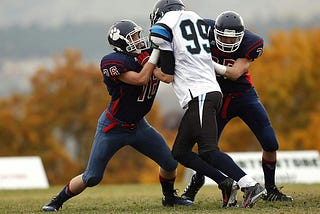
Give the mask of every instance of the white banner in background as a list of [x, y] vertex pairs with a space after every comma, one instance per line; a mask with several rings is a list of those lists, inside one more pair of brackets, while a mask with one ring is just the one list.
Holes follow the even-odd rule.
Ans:
[[0, 189], [39, 189], [48, 188], [49, 186], [46, 174], [40, 157], [36, 156], [31, 156], [29, 157], [0, 157]]
[[[307, 151], [278, 151], [277, 154], [276, 182], [277, 184], [286, 183], [320, 183], [320, 159], [319, 152], [315, 150]], [[264, 184], [264, 176], [261, 164], [261, 160], [262, 152], [239, 152], [235, 153], [228, 153], [239, 166], [249, 175], [259, 182]], [[188, 168], [185, 177], [185, 182], [188, 183], [191, 177], [194, 172]], [[216, 184], [214, 181], [207, 177], [206, 178], [206, 184]]]

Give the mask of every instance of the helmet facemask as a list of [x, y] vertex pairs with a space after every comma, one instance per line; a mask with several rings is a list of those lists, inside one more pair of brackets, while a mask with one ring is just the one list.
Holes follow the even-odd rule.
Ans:
[[[132, 53], [140, 54], [142, 51], [150, 48], [150, 45], [149, 40], [147, 36], [142, 36], [141, 38], [141, 32], [144, 30], [140, 27], [134, 27], [136, 28], [125, 36], [127, 37], [124, 38], [128, 45], [127, 44], [126, 50], [127, 52]], [[136, 39], [135, 34], [138, 34], [138, 39]]]
[[[244, 35], [244, 31], [238, 32], [237, 32], [234, 30], [225, 29], [224, 31], [221, 31], [217, 29], [214, 29], [214, 33], [216, 45], [218, 48], [220, 50], [224, 52], [229, 53], [236, 51], [239, 47], [242, 41]], [[224, 38], [231, 38], [229, 39], [230, 41], [232, 37], [233, 42], [226, 42], [225, 43]]]

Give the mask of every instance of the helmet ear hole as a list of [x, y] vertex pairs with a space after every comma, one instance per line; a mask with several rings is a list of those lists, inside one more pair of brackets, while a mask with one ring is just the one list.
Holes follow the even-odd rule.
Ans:
[[215, 21], [214, 31], [215, 43], [218, 49], [219, 49], [224, 52], [230, 53], [236, 51], [239, 47], [242, 41], [244, 34], [245, 28], [243, 20], [241, 16], [237, 13], [233, 11], [225, 11], [218, 15], [218, 16]]

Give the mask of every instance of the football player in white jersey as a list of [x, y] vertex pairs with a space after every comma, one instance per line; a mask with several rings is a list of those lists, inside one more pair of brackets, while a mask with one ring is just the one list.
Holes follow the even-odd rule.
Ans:
[[[217, 182], [218, 186], [222, 191], [224, 207], [234, 206], [236, 203], [236, 193], [239, 186], [244, 192], [244, 200], [241, 207], [252, 207], [260, 198], [266, 194], [266, 190], [262, 186], [249, 176], [225, 153], [218, 148], [217, 141], [217, 131], [216, 114], [220, 109], [222, 102], [222, 95], [220, 87], [216, 79], [214, 67], [211, 56], [210, 47], [207, 33], [209, 27], [199, 15], [192, 11], [186, 11], [182, 0], [159, 0], [155, 5], [150, 17], [151, 22], [150, 37], [154, 47], [160, 50], [160, 68], [154, 71], [154, 75], [163, 82], [172, 83], [176, 95], [182, 108], [186, 109], [180, 124], [178, 132], [172, 149], [172, 153], [175, 159], [184, 166], [192, 169], [203, 174]], [[198, 154], [191, 150], [197, 142], [198, 148]]]

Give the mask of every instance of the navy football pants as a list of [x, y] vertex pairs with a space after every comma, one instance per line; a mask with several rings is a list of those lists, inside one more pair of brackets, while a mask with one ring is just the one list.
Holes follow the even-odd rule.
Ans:
[[87, 186], [96, 186], [102, 179], [108, 162], [118, 150], [125, 146], [130, 146], [153, 160], [162, 168], [167, 171], [172, 171], [176, 169], [178, 164], [176, 160], [173, 159], [170, 149], [161, 135], [152, 127], [148, 123], [144, 118], [137, 125], [136, 129], [129, 129], [118, 126], [104, 133], [102, 129], [111, 124], [110, 120], [106, 118], [106, 112], [103, 112], [98, 121], [98, 123], [94, 141], [92, 147], [88, 164], [83, 176], [83, 180]]
[[[269, 152], [278, 150], [278, 142], [274, 130], [271, 125], [268, 115], [264, 107], [260, 101], [256, 91], [253, 86], [251, 89], [246, 92], [235, 94], [237, 95], [225, 95], [223, 99], [224, 104], [220, 112], [217, 116], [218, 132], [218, 138], [220, 138], [222, 132], [227, 123], [234, 117], [238, 117], [242, 119], [252, 131], [255, 135], [264, 150]], [[227, 103], [230, 103], [226, 106], [226, 99], [231, 99]]]

